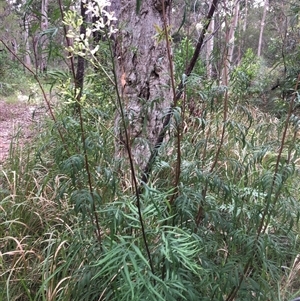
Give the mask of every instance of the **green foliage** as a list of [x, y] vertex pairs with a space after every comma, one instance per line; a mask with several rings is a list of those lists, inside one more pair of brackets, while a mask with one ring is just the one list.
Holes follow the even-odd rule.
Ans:
[[[26, 161], [20, 162], [16, 154], [11, 157], [10, 170], [2, 179], [1, 198], [2, 217], [1, 230], [2, 268], [5, 272], [2, 284], [5, 288], [2, 297], [12, 301], [15, 295], [21, 295], [30, 300], [100, 300], [149, 300], [204, 300], [221, 299], [229, 295], [232, 289], [241, 285], [236, 300], [264, 300], [280, 298], [274, 287], [280, 286], [279, 291], [284, 291], [286, 273], [281, 270], [281, 266], [290, 266], [295, 258], [298, 245], [296, 228], [299, 218], [299, 184], [296, 177], [300, 167], [296, 160], [300, 149], [293, 139], [293, 132], [297, 129], [291, 125], [278, 170], [274, 176], [284, 122], [277, 123], [267, 114], [255, 111], [248, 105], [236, 105], [234, 99], [239, 96], [232, 94], [226, 126], [226, 136], [215, 170], [210, 169], [215, 158], [222, 125], [222, 106], [206, 103], [201, 104], [201, 116], [189, 118], [189, 133], [184, 135], [182, 142], [182, 161], [179, 192], [172, 206], [169, 201], [173, 193], [172, 185], [174, 173], [175, 151], [170, 152], [171, 138], [164, 147], [160, 159], [156, 162], [149, 186], [145, 186], [141, 198], [141, 209], [146, 228], [146, 236], [153, 262], [152, 272], [145, 249], [135, 199], [130, 190], [130, 181], [124, 161], [113, 159], [114, 145], [112, 110], [108, 107], [99, 108], [92, 95], [106, 95], [106, 103], [111, 98], [91, 82], [82, 108], [86, 134], [86, 148], [94, 191], [91, 196], [85, 167], [84, 152], [80, 142], [80, 127], [77, 119], [68, 114], [70, 104], [67, 102], [57, 109], [57, 124], [48, 121], [40, 137], [40, 141]], [[102, 231], [102, 241], [101, 246], [95, 236], [94, 203]], [[68, 153], [64, 149], [56, 132], [57, 126], [63, 130]], [[204, 208], [199, 226], [195, 220], [200, 205]], [[207, 100], [211, 99], [213, 88], [201, 91]], [[244, 272], [245, 280], [239, 284]], [[262, 224], [262, 217], [265, 212], [266, 218]]]
[[0, 53], [0, 96], [9, 96], [15, 94], [16, 90], [19, 91], [28, 91], [28, 86], [27, 88], [28, 80], [25, 75], [23, 70], [22, 70], [17, 62], [11, 60], [8, 55], [4, 48]]
[[259, 79], [257, 78], [259, 74], [260, 67], [260, 63], [258, 58], [256, 57], [251, 49], [247, 49], [247, 50], [240, 63], [233, 71], [231, 75], [231, 80], [230, 82], [235, 93], [239, 98], [248, 95], [252, 92], [260, 92], [258, 84], [261, 84]]
[[[58, 100], [54, 105], [55, 120], [45, 119], [37, 137], [27, 149], [26, 155], [17, 147], [18, 141], [12, 144], [10, 157], [3, 169], [0, 179], [0, 263], [1, 269], [0, 300], [110, 300], [237, 300], [284, 300], [297, 293], [299, 266], [297, 259], [299, 247], [298, 237], [300, 210], [299, 197], [300, 185], [298, 179], [300, 171], [299, 159], [299, 115], [290, 113], [287, 106], [282, 112], [282, 118], [278, 119], [254, 106], [253, 95], [258, 98], [260, 65], [251, 50], [247, 52], [240, 65], [232, 71], [229, 87], [222, 86], [212, 79], [205, 79], [204, 65], [200, 62], [193, 75], [183, 81], [187, 83], [185, 96], [175, 108], [168, 139], [161, 147], [148, 183], [141, 184], [138, 202], [126, 156], [122, 156], [114, 149], [119, 137], [114, 136], [116, 87], [111, 83], [113, 63], [106, 63], [110, 46], [103, 43], [103, 52], [98, 57], [86, 56], [94, 67], [87, 69], [82, 94], [79, 99], [68, 73], [54, 69], [47, 75]], [[184, 71], [187, 57], [191, 55], [193, 47], [189, 39], [185, 39], [175, 53], [175, 62], [179, 81]], [[174, 129], [180, 130], [180, 169], [178, 186], [174, 189], [174, 179], [177, 175], [178, 150], [174, 146]], [[80, 108], [78, 115], [73, 113], [74, 103]]]
[[[178, 81], [180, 81], [184, 75], [186, 67], [188, 62], [192, 56], [195, 48], [195, 46], [191, 40], [187, 37], [186, 37], [182, 39], [178, 45], [176, 45], [174, 56], [174, 63], [176, 67], [176, 77]], [[205, 73], [205, 65], [200, 61], [202, 60], [198, 60], [194, 69], [194, 73], [198, 75], [199, 76], [203, 76]]]

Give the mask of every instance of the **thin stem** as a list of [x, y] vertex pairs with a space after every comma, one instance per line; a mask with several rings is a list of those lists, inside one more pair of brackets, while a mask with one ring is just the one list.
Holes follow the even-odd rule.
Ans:
[[92, 178], [91, 173], [89, 167], [89, 162], [88, 158], [86, 145], [85, 140], [86, 140], [85, 135], [84, 126], [84, 122], [82, 114], [81, 105], [79, 102], [77, 108], [78, 111], [80, 123], [81, 135], [81, 140], [83, 147], [84, 156], [85, 164], [85, 168], [87, 173], [88, 179], [88, 185], [90, 194], [93, 202], [92, 203], [93, 214], [95, 219], [96, 231], [96, 236], [98, 241], [101, 247], [101, 228], [99, 222], [98, 215], [97, 215], [95, 202], [94, 191], [92, 183]]
[[[117, 101], [125, 134], [125, 145], [128, 155], [130, 167], [130, 171], [131, 171], [136, 201], [138, 212], [139, 220], [140, 222], [142, 235], [149, 263], [152, 274], [154, 275], [154, 269], [153, 265], [150, 251], [146, 235], [146, 232], [144, 222], [142, 215], [141, 206], [141, 202], [140, 197], [141, 191], [140, 191], [136, 176], [130, 143], [129, 133], [128, 132], [126, 122], [125, 115], [122, 102], [122, 98], [119, 91], [117, 83], [118, 83], [118, 80], [116, 72], [115, 62], [113, 58], [113, 52], [110, 40], [109, 40], [109, 47], [111, 55], [113, 67], [112, 70], [115, 84], [115, 88], [117, 96]], [[122, 95], [123, 93], [123, 87], [122, 89]]]
[[[70, 58], [72, 76], [74, 80], [76, 78], [75, 73], [75, 68], [74, 59], [72, 54], [69, 50], [68, 54], [69, 59]], [[67, 35], [67, 28], [65, 24], [63, 24], [64, 36], [66, 40], [66, 44], [68, 48], [69, 49], [70, 45], [71, 47], [71, 43], [70, 40]], [[58, 0], [59, 8], [61, 16], [61, 19], [64, 20], [64, 14], [61, 0]]]
[[[165, 6], [165, 1], [161, 0], [162, 4], [163, 21], [166, 43], [167, 53], [169, 65], [172, 91], [173, 97], [173, 105], [176, 109], [179, 98], [176, 97], [176, 91], [174, 79], [173, 60], [172, 60], [170, 43], [168, 30], [167, 27], [166, 13]], [[175, 177], [174, 186], [175, 190], [171, 197], [170, 202], [172, 204], [177, 196], [178, 194], [178, 188], [181, 170], [181, 127], [180, 122], [179, 120], [176, 124], [176, 147], [177, 153], [176, 166]]]
[[163, 21], [164, 29], [166, 44], [167, 53], [169, 66], [170, 72], [171, 83], [173, 98], [173, 100], [174, 108], [175, 106], [176, 108], [178, 99], [176, 97], [176, 91], [174, 78], [173, 61], [172, 57], [171, 52], [170, 42], [168, 29], [166, 17], [165, 5], [165, 1], [164, 0], [160, 0], [162, 1], [162, 5]]
[[[88, 157], [86, 145], [85, 131], [84, 126], [84, 121], [81, 108], [81, 102], [83, 89], [84, 85], [85, 67], [85, 58], [79, 55], [78, 56], [77, 65], [77, 69], [73, 76], [75, 76], [73, 79], [75, 84], [74, 88], [76, 97], [76, 104], [75, 109], [79, 116], [80, 127], [81, 131], [81, 141], [83, 148], [86, 172], [88, 177], [88, 184], [89, 190], [92, 200], [92, 209], [95, 220], [96, 231], [95, 229], [97, 239], [101, 247], [101, 228], [99, 222], [98, 216], [96, 210], [93, 184], [92, 183], [92, 178], [90, 170]], [[80, 3], [80, 14], [83, 21], [80, 27], [80, 35], [85, 37], [86, 33], [86, 11], [87, 9], [85, 4], [82, 0]], [[72, 60], [71, 65], [75, 63]]]
[[[220, 142], [217, 149], [214, 161], [208, 173], [212, 173], [219, 159], [220, 153], [224, 142], [226, 130], [226, 126], [228, 111], [228, 69], [227, 62], [228, 50], [226, 46], [226, 48], [224, 57], [223, 61], [224, 67], [223, 73], [224, 71], [224, 85], [226, 86], [225, 97], [224, 95], [223, 115], [222, 130]], [[196, 218], [196, 226], [195, 232], [199, 225], [202, 218], [204, 214], [204, 210], [202, 204], [200, 204]], [[202, 192], [202, 199], [204, 203], [207, 194], [208, 184], [207, 180], [205, 186]]]

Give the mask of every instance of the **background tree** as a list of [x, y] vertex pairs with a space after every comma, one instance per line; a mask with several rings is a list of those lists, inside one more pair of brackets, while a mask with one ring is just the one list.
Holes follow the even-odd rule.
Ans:
[[40, 66], [39, 68], [41, 72], [45, 72], [47, 69], [47, 62], [48, 58], [47, 49], [47, 44], [49, 43], [47, 34], [48, 26], [48, 0], [42, 0], [41, 3], [41, 30], [40, 43], [41, 51]]
[[[225, 20], [225, 43], [224, 58], [224, 62], [223, 64], [224, 68], [222, 72], [222, 78], [223, 82], [227, 87], [227, 80], [229, 76], [230, 70], [232, 68], [233, 62], [233, 56], [235, 48], [235, 43], [239, 14], [240, 0], [237, 0], [233, 2], [233, 6], [232, 7], [228, 7], [227, 8], [226, 1], [224, 3], [224, 7], [226, 15]], [[228, 9], [231, 13], [227, 13]]]
[[206, 56], [207, 66], [207, 74], [208, 78], [211, 78], [213, 74], [213, 57], [214, 41], [215, 19], [214, 17], [211, 21], [209, 28], [210, 37], [207, 42]]
[[269, 1], [267, 0], [265, 0], [264, 3], [263, 15], [262, 18], [260, 28], [260, 32], [258, 46], [257, 54], [259, 58], [261, 55], [262, 46], [263, 40], [263, 35], [265, 24], [266, 16], [268, 8]]

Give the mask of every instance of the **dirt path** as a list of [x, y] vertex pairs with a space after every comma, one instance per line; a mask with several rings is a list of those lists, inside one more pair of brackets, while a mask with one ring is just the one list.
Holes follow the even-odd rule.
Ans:
[[22, 143], [28, 139], [32, 136], [32, 131], [31, 126], [33, 122], [33, 113], [35, 109], [35, 106], [29, 105], [23, 102], [9, 103], [0, 100], [0, 168], [4, 161], [8, 157], [10, 145], [14, 137], [20, 128], [20, 142]]

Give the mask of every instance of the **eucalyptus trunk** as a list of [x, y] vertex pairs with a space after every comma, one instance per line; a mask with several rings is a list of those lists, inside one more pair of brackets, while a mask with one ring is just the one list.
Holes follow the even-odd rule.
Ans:
[[234, 7], [233, 19], [232, 20], [231, 27], [229, 32], [228, 51], [228, 61], [231, 68], [231, 66], [233, 60], [233, 56], [235, 44], [235, 36], [238, 23], [239, 14], [240, 0], [236, 0]]
[[241, 62], [242, 57], [245, 46], [246, 32], [247, 28], [248, 12], [248, 0], [245, 0], [244, 4], [244, 8], [243, 12], [244, 18], [239, 18], [239, 34], [241, 38], [238, 47], [238, 53], [237, 64], [238, 66]]
[[[77, 103], [76, 104], [75, 110], [78, 114], [78, 109], [79, 103], [81, 100], [83, 88], [84, 81], [85, 67], [85, 58], [82, 56], [78, 55], [77, 60], [77, 67], [75, 77], [75, 90]], [[85, 1], [80, 1], [80, 15], [83, 21], [80, 27], [80, 35], [85, 37], [86, 33], [86, 17], [87, 19], [86, 12], [86, 8]]]
[[39, 68], [41, 72], [46, 72], [47, 70], [47, 59], [48, 55], [47, 52], [48, 44], [48, 40], [46, 31], [48, 28], [48, 0], [42, 0], [41, 5], [41, 26], [40, 24], [41, 29], [40, 48], [41, 53], [40, 56], [40, 64]]
[[263, 40], [263, 34], [265, 26], [266, 15], [269, 4], [269, 0], [265, 0], [264, 5], [263, 15], [262, 18], [260, 27], [260, 31], [258, 47], [257, 56], [259, 57], [261, 56]]
[[[222, 75], [222, 80], [223, 84], [227, 86], [228, 85], [228, 81], [230, 70], [232, 69], [233, 63], [233, 57], [235, 46], [235, 36], [238, 23], [239, 14], [240, 0], [235, 0], [234, 4], [233, 5], [233, 10], [230, 23], [229, 28], [225, 29], [227, 30], [226, 37], [226, 46], [225, 57]], [[226, 27], [228, 27], [227, 24]]]
[[206, 56], [207, 66], [206, 64], [207, 72], [207, 77], [210, 78], [212, 77], [213, 73], [213, 61], [212, 63], [213, 58], [214, 40], [215, 21], [212, 17], [208, 30], [211, 35], [208, 41], [207, 42], [207, 49]]
[[116, 129], [119, 137], [124, 146], [128, 146], [136, 163], [143, 168], [149, 158], [158, 136], [162, 128], [164, 115], [170, 106], [172, 99], [168, 54], [166, 44], [166, 38], [164, 32], [164, 17], [168, 25], [169, 23], [170, 1], [165, 1], [163, 6], [162, 0], [141, 0], [140, 7], [137, 12], [137, 0], [117, 0], [112, 6], [115, 10], [116, 15], [119, 21], [119, 31], [116, 38], [115, 48], [116, 62], [116, 70], [118, 81], [119, 91], [126, 121], [126, 128], [129, 138], [127, 142], [124, 132], [120, 113], [116, 120]]
[[24, 31], [23, 31], [25, 47], [24, 60], [24, 64], [29, 68], [31, 68], [30, 48], [29, 41], [29, 22], [28, 18], [25, 18], [24, 23]]

